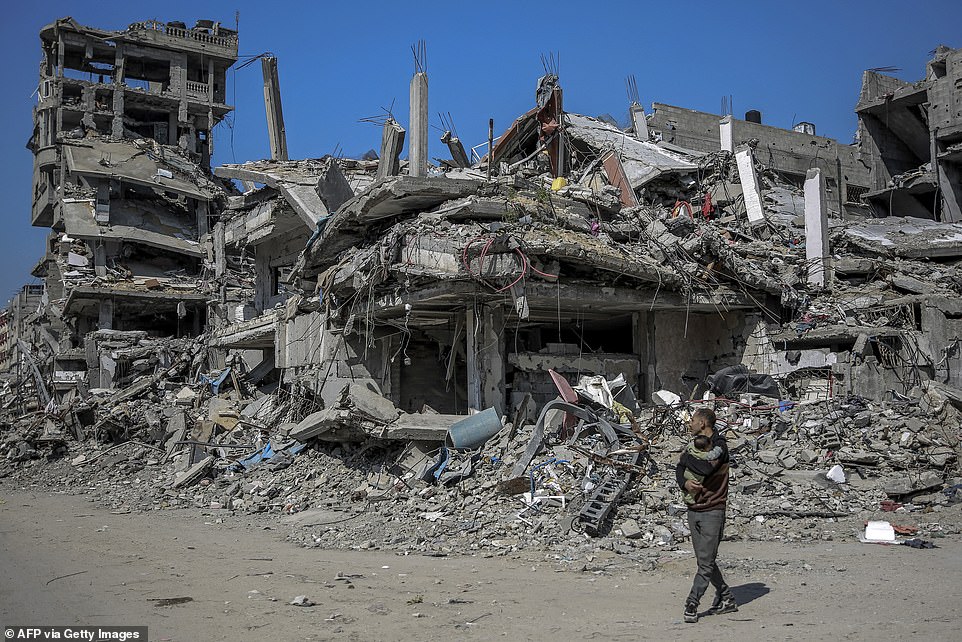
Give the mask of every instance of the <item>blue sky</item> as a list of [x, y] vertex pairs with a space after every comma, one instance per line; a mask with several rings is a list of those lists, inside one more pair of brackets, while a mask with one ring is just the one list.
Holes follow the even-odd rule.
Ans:
[[[421, 38], [427, 42], [431, 123], [439, 127], [438, 112], [450, 113], [467, 148], [486, 140], [488, 118], [494, 118], [497, 133], [533, 104], [536, 78], [543, 73], [541, 54], [558, 54], [566, 110], [591, 115], [607, 113], [623, 119], [627, 111], [625, 76], [634, 74], [645, 107], [654, 101], [719, 113], [723, 96], [732, 96], [736, 118], [749, 109], [760, 109], [765, 123], [789, 128], [796, 121], [815, 122], [819, 133], [850, 143], [857, 123], [853, 111], [863, 69], [887, 66], [902, 68], [893, 75], [912, 81], [922, 78], [929, 52], [939, 44], [962, 48], [962, 2], [954, 0], [906, 2], [874, 1], [746, 2], [550, 2], [368, 2], [124, 1], [52, 2], [10, 2], [0, 26], [0, 46], [7, 71], [0, 109], [6, 141], [0, 150], [0, 193], [4, 194], [5, 233], [0, 234], [0, 300], [6, 301], [23, 284], [36, 281], [28, 273], [41, 255], [48, 230], [30, 227], [31, 155], [24, 146], [29, 136], [40, 55], [38, 32], [43, 25], [68, 14], [83, 24], [121, 30], [132, 22], [150, 18], [188, 22], [202, 17], [232, 24], [239, 13], [240, 52], [249, 56], [271, 50], [278, 58], [290, 157], [319, 157], [339, 147], [347, 157], [379, 147], [380, 129], [357, 121], [393, 104], [395, 117], [406, 126], [409, 82], [413, 67], [411, 45]], [[215, 164], [262, 158], [269, 154], [259, 64], [229, 74], [228, 95], [237, 108], [233, 118], [215, 129]], [[445, 153], [434, 130], [430, 150], [432, 157]]]

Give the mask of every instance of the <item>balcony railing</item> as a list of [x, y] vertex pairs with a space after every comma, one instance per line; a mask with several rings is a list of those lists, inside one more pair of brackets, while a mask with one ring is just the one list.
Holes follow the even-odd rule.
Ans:
[[188, 93], [196, 94], [204, 97], [205, 99], [208, 95], [208, 84], [201, 82], [191, 81], [187, 80], [186, 83]]
[[197, 42], [230, 48], [237, 46], [237, 35], [215, 35], [200, 29], [188, 29], [167, 25], [154, 20], [131, 24], [131, 29], [142, 29], [159, 31], [169, 36], [197, 41]]
[[164, 30], [170, 36], [191, 39], [199, 42], [226, 47], [232, 47], [236, 42], [236, 37], [232, 36], [225, 36], [213, 35], [203, 31], [198, 31], [176, 27], [166, 26]]

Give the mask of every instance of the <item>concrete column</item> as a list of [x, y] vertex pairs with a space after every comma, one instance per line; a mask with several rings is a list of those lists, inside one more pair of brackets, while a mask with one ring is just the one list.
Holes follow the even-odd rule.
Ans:
[[193, 152], [197, 149], [197, 135], [196, 120], [188, 124], [186, 136], [182, 137], [180, 143], [181, 148]]
[[641, 376], [638, 388], [639, 400], [644, 403], [650, 400], [652, 394], [657, 388], [657, 372], [655, 354], [655, 313], [647, 310], [642, 310], [632, 314], [632, 328], [633, 352], [638, 356]]
[[263, 84], [265, 105], [270, 143], [271, 160], [288, 160], [288, 152], [285, 127], [283, 117], [277, 63], [277, 59], [273, 57], [265, 57], [261, 59], [262, 65]]
[[526, 296], [524, 283], [515, 285], [510, 288], [510, 291], [515, 312], [521, 320], [527, 320], [530, 316], [530, 309], [528, 300]]
[[109, 179], [102, 179], [97, 184], [97, 196], [95, 204], [95, 219], [98, 224], [108, 224], [110, 220], [110, 191], [111, 185]]
[[58, 40], [58, 45], [56, 67], [56, 77], [61, 78], [63, 77], [65, 52], [65, 45], [62, 35]]
[[178, 141], [178, 121], [176, 112], [171, 111], [168, 115], [168, 138], [165, 144], [173, 146], [177, 145]]
[[198, 306], [194, 306], [190, 309], [193, 313], [192, 322], [192, 336], [198, 336], [204, 331], [204, 319], [203, 308], [199, 308]]
[[632, 103], [629, 110], [633, 129], [636, 137], [641, 140], [646, 141], [649, 139], [649, 133], [646, 115], [643, 106], [637, 103]]
[[962, 221], [962, 172], [954, 165], [936, 160], [937, 179], [942, 197], [942, 204], [941, 221], [955, 223]]
[[99, 314], [98, 323], [99, 329], [113, 329], [113, 299], [101, 299], [99, 307]]
[[198, 200], [196, 204], [196, 218], [198, 239], [209, 233], [208, 210], [208, 204], [206, 201]]
[[226, 271], [225, 225], [221, 220], [214, 224], [213, 235], [213, 249], [215, 274], [215, 278], [220, 279]]
[[258, 313], [262, 313], [266, 308], [268, 302], [273, 295], [273, 272], [269, 264], [269, 257], [266, 248], [258, 248], [255, 251], [255, 281], [256, 285], [255, 296], [255, 307]]
[[467, 395], [468, 407], [478, 410], [482, 410], [481, 391], [481, 385], [482, 377], [479, 365], [479, 345], [482, 338], [478, 336], [479, 330], [479, 325], [476, 317], [477, 309], [474, 305], [466, 310], [466, 324], [465, 328], [466, 338], [466, 345]]
[[183, 64], [180, 70], [179, 84], [176, 88], [171, 87], [179, 99], [177, 114], [178, 128], [184, 128], [184, 135], [178, 135], [177, 140], [177, 145], [182, 149], [187, 149], [188, 144], [187, 131], [189, 123], [188, 118], [188, 101], [187, 88], [188, 68], [189, 62], [185, 56]]
[[103, 241], [98, 241], [94, 247], [94, 267], [96, 276], [101, 277], [106, 277], [106, 248]]
[[39, 144], [42, 146], [50, 145], [49, 120], [50, 110], [43, 110], [38, 112], [38, 124]]
[[761, 197], [761, 190], [753, 160], [753, 155], [751, 149], [745, 148], [736, 152], [735, 156], [739, 177], [742, 187], [747, 215], [751, 226], [763, 226], [766, 222]]
[[451, 131], [445, 131], [441, 138], [441, 142], [446, 144], [449, 150], [452, 155], [452, 159], [455, 165], [460, 168], [465, 168], [471, 166], [465, 150], [459, 138], [453, 136]]
[[86, 130], [96, 130], [96, 126], [93, 115], [96, 110], [95, 97], [95, 88], [91, 86], [86, 86], [82, 88], [82, 96], [81, 100], [83, 105], [84, 115], [82, 119], [82, 123]]
[[124, 48], [122, 44], [117, 44], [115, 50], [115, 62], [112, 107], [113, 116], [111, 124], [111, 136], [115, 138], [123, 138], [123, 123], [125, 100], [125, 86], [123, 81], [125, 73], [125, 63]]
[[376, 178], [381, 179], [398, 174], [400, 165], [399, 159], [404, 143], [406, 130], [391, 118], [387, 119], [383, 126], [378, 168]]
[[[207, 65], [207, 101], [209, 105], [213, 103], [213, 89], [214, 71], [213, 58], [208, 58]], [[210, 122], [209, 128], [213, 129], [213, 122]]]
[[409, 127], [411, 134], [409, 145], [409, 176], [423, 176], [427, 175], [428, 155], [428, 78], [425, 72], [414, 73], [410, 86], [410, 120]]
[[640, 368], [640, 377], [638, 394], [640, 399], [645, 400], [649, 398], [648, 387], [648, 368], [647, 370], [648, 356], [647, 325], [647, 311], [640, 311], [632, 313], [632, 352], [638, 357]]
[[482, 363], [482, 379], [481, 396], [482, 410], [491, 407], [495, 408], [499, 415], [503, 415], [505, 411], [505, 368], [504, 311], [501, 306], [485, 306], [482, 318], [482, 343], [479, 353]]
[[734, 152], [733, 133], [733, 127], [732, 116], [728, 115], [719, 120], [720, 148], [723, 151]]
[[212, 106], [209, 106], [207, 121], [208, 124], [204, 144], [204, 149], [201, 151], [203, 159], [202, 163], [205, 168], [210, 169], [210, 160], [214, 152], [214, 147], [213, 128], [215, 123]]
[[830, 277], [827, 208], [825, 184], [820, 168], [808, 169], [804, 186], [804, 199], [806, 246], [806, 258], [808, 266], [808, 283], [820, 287], [828, 285]]

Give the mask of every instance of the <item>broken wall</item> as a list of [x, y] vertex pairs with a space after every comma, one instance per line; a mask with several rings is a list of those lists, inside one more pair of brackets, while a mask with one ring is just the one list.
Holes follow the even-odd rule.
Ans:
[[[860, 151], [856, 146], [839, 144], [836, 140], [763, 124], [732, 118], [732, 138], [735, 145], [756, 138], [759, 142], [755, 152], [756, 158], [765, 165], [800, 185], [809, 168], [820, 167], [827, 179], [828, 206], [831, 211], [838, 211], [838, 183], [841, 178], [843, 203], [858, 204], [858, 195], [871, 186], [869, 168], [861, 159]], [[662, 140], [686, 148], [707, 153], [721, 149], [718, 115], [657, 103], [653, 103], [654, 110], [649, 123], [651, 130], [661, 134]], [[836, 164], [836, 157], [841, 164], [841, 177]]]
[[747, 343], [744, 334], [746, 326], [745, 313], [740, 311], [729, 311], [722, 315], [718, 313], [687, 313], [683, 311], [658, 311], [652, 314], [652, 322], [647, 328], [653, 335], [649, 340], [654, 349], [652, 353], [653, 362], [649, 372], [654, 372], [654, 389], [668, 389], [686, 397], [711, 373], [723, 367], [740, 362]]

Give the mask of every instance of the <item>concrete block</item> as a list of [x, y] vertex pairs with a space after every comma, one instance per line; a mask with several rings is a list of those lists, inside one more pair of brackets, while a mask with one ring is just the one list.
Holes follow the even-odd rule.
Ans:
[[761, 190], [754, 164], [752, 149], [741, 149], [735, 153], [736, 164], [744, 195], [744, 200], [749, 223], [753, 226], [761, 226], [765, 224], [766, 220], [762, 203]]
[[417, 177], [427, 175], [428, 155], [428, 78], [425, 72], [417, 72], [412, 78], [410, 86], [410, 116], [409, 129], [410, 133], [409, 148], [409, 175]]
[[933, 471], [926, 471], [917, 475], [913, 474], [900, 478], [888, 480], [883, 487], [883, 491], [890, 497], [898, 497], [935, 488], [941, 487], [943, 483], [942, 477], [937, 473]]
[[175, 480], [172, 488], [177, 489], [192, 484], [201, 478], [213, 464], [214, 456], [208, 456], [191, 466], [185, 471], [175, 476]]
[[777, 452], [768, 450], [757, 451], [756, 456], [758, 460], [766, 464], [775, 464], [779, 461]]
[[638, 539], [642, 537], [644, 533], [635, 519], [628, 519], [620, 525], [620, 529], [625, 537], [629, 539]]
[[828, 226], [825, 184], [820, 169], [815, 168], [808, 170], [804, 186], [806, 243], [806, 258], [808, 266], [808, 282], [818, 287], [825, 287], [830, 281]]
[[288, 435], [289, 437], [298, 441], [303, 442], [336, 428], [342, 421], [346, 421], [350, 415], [349, 411], [334, 409], [325, 409], [309, 415], [291, 429]]
[[406, 130], [390, 117], [383, 126], [378, 168], [376, 178], [381, 179], [399, 174], [400, 164], [399, 157], [402, 151]]
[[722, 118], [719, 123], [720, 150], [724, 151], [733, 152], [734, 150], [733, 131], [732, 116], [729, 115]]
[[644, 142], [649, 140], [649, 132], [646, 115], [643, 106], [637, 103], [633, 103], [630, 107], [630, 114], [633, 130], [636, 137]]
[[357, 383], [349, 383], [343, 390], [341, 394], [341, 405], [351, 407], [357, 412], [368, 418], [381, 423], [389, 423], [397, 419], [399, 411], [390, 400], [382, 396], [377, 392]]

